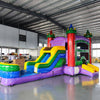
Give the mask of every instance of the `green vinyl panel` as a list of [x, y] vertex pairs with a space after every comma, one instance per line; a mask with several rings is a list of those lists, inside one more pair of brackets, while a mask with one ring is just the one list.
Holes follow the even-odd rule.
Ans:
[[57, 63], [54, 68], [62, 67], [66, 62], [66, 59], [64, 58], [60, 58], [58, 62]]
[[[79, 62], [77, 59], [77, 52], [81, 52], [88, 53], [88, 57], [89, 59], [87, 61], [88, 63], [90, 58], [89, 57], [89, 43], [83, 40], [78, 40], [76, 41], [75, 42], [75, 66], [82, 65], [83, 61], [82, 63], [82, 58]], [[84, 43], [88, 45], [88, 49], [77, 49], [77, 43]]]
[[47, 68], [51, 65], [58, 55], [58, 54], [62, 54], [60, 53], [65, 54], [65, 50], [58, 50], [54, 56], [49, 63], [41, 64], [38, 65], [38, 68]]
[[31, 65], [35, 65], [37, 63], [41, 62], [41, 60], [45, 57], [46, 53], [45, 53], [40, 57], [41, 58], [37, 60], [39, 61], [32, 62], [28, 61], [26, 66]]
[[18, 65], [8, 64], [0, 64], [0, 70], [3, 71], [11, 72], [14, 71], [19, 71], [20, 69]]

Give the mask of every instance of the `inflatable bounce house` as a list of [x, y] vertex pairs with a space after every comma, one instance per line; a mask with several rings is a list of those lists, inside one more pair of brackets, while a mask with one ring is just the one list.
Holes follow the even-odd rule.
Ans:
[[79, 74], [87, 75], [91, 77], [93, 77], [99, 74], [99, 68], [91, 64], [91, 39], [92, 35], [88, 30], [87, 33], [83, 36], [77, 36], [76, 34], [76, 30], [71, 24], [67, 31], [66, 30], [67, 38], [63, 37], [56, 37], [55, 39], [55, 35], [54, 35], [51, 30], [49, 34], [47, 34], [48, 41], [48, 45], [47, 47], [43, 47], [40, 52], [40, 56], [34, 61], [28, 61], [25, 63], [24, 70], [20, 70], [19, 66], [17, 65], [12, 64], [0, 63], [0, 76], [1, 84], [5, 86], [11, 86], [17, 84], [33, 81], [50, 77], [52, 77], [57, 75], [61, 75], [65, 74], [73, 76]]

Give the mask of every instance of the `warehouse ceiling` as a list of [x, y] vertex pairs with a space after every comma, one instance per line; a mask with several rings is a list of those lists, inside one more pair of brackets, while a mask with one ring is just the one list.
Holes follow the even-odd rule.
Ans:
[[67, 27], [72, 23], [75, 28], [76, 26], [77, 32], [79, 35], [83, 35], [86, 31], [88, 29], [95, 36], [100, 36], [100, 0], [0, 0], [0, 23], [3, 24], [19, 28], [32, 31], [41, 34], [47, 34], [51, 29], [56, 35], [57, 36], [61, 36], [65, 35], [65, 31]]

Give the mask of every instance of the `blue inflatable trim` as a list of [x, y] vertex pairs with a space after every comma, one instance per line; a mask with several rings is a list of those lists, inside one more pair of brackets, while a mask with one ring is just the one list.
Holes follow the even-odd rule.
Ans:
[[[34, 65], [28, 65], [26, 71], [32, 73], [34, 72]], [[48, 52], [42, 60], [41, 63], [46, 62], [50, 56], [50, 54]]]
[[50, 66], [47, 68], [40, 68], [38, 69], [38, 73], [46, 73], [52, 70], [55, 66], [59, 60], [61, 58], [65, 58], [66, 56], [66, 54], [59, 54], [51, 65], [52, 66]]
[[0, 77], [5, 78], [16, 78], [20, 77], [20, 71], [13, 72], [9, 72], [3, 71], [0, 70]]

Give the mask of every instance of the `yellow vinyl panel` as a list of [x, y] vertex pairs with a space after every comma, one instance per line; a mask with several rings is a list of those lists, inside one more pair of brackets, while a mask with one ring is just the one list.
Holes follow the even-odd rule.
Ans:
[[88, 66], [93, 67], [91, 68], [95, 69], [98, 73], [99, 69], [98, 67], [91, 64], [88, 64]]
[[96, 72], [95, 71], [92, 67], [88, 66], [89, 65], [82, 64], [82, 68], [92, 73]]
[[[45, 50], [46, 48], [50, 48], [48, 47], [43, 47], [40, 51], [40, 56], [34, 61], [28, 61], [31, 62], [37, 62], [41, 57], [44, 53], [50, 53], [51, 55], [47, 61], [48, 62], [44, 63], [45, 64], [50, 62], [51, 60], [54, 56], [58, 50], [65, 50], [65, 47], [63, 46], [55, 46], [53, 47], [49, 50]], [[27, 61], [24, 65], [24, 69], [26, 70], [27, 65]], [[40, 63], [36, 63], [38, 64], [35, 64], [35, 67], [39, 65]], [[41, 63], [42, 65], [43, 63]]]
[[11, 66], [16, 65], [17, 66], [19, 64], [15, 64], [7, 63], [0, 62], [0, 64], [6, 65], [10, 66], [8, 65], [13, 65]]
[[52, 59], [55, 55], [58, 50], [65, 50], [65, 47], [63, 46], [56, 46], [54, 47], [49, 51], [45, 51], [45, 50], [41, 52], [42, 54], [45, 53], [49, 53], [50, 52], [51, 54], [51, 55], [48, 60], [44, 63], [39, 63], [35, 64], [35, 72], [37, 72], [38, 65], [41, 64], [48, 64]]

